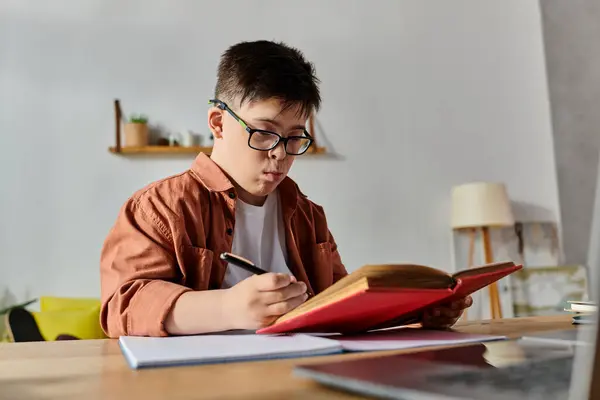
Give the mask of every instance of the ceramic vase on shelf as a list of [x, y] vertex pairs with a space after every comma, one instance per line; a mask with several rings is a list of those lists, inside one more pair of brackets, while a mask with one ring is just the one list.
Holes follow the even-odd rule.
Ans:
[[183, 130], [180, 135], [181, 137], [181, 145], [184, 147], [189, 147], [193, 145], [194, 141], [193, 133], [189, 130]]
[[173, 132], [168, 135], [168, 140], [169, 146], [182, 146], [182, 139], [183, 137], [181, 133], [177, 132]]
[[132, 117], [129, 122], [125, 123], [124, 131], [125, 147], [138, 147], [147, 146], [149, 142], [149, 129], [147, 119], [148, 118], [141, 116], [137, 117]]

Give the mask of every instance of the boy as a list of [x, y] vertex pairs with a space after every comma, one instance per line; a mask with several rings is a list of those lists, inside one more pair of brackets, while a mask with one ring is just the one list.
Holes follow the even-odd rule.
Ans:
[[[328, 226], [322, 207], [310, 201], [287, 175], [296, 157], [304, 154], [313, 141], [304, 126], [310, 113], [319, 109], [321, 98], [313, 67], [298, 50], [280, 43], [258, 41], [239, 43], [229, 48], [221, 57], [215, 94], [208, 112], [208, 125], [215, 139], [211, 157], [200, 153], [188, 171], [153, 183], [138, 191], [125, 203], [103, 246], [101, 257], [102, 308], [101, 326], [109, 337], [124, 335], [160, 336], [203, 333], [237, 329], [259, 329], [306, 301], [308, 292], [319, 293], [347, 274]], [[434, 327], [445, 327], [455, 323], [463, 309], [471, 305], [470, 297], [451, 305], [425, 314], [423, 324]], [[218, 256], [223, 252], [230, 252], [249, 259], [269, 273], [262, 275], [253, 275], [233, 265], [227, 266]]]

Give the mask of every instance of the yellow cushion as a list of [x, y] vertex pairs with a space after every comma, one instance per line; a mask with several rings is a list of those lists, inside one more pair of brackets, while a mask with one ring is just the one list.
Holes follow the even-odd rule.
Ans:
[[46, 296], [40, 297], [40, 312], [32, 312], [42, 336], [48, 341], [54, 341], [58, 335], [63, 334], [71, 335], [81, 339], [101, 339], [107, 337], [102, 330], [99, 322], [100, 300], [95, 298], [77, 298]]
[[71, 335], [81, 339], [101, 339], [106, 337], [99, 323], [99, 317], [100, 307], [76, 310], [64, 310], [54, 311], [32, 312], [41, 334], [48, 341], [54, 341], [58, 335], [63, 334]]
[[72, 298], [64, 297], [42, 296], [40, 299], [40, 311], [44, 312], [47, 311], [73, 310], [82, 309], [86, 309], [95, 308], [100, 306], [100, 300], [95, 298]]
[[12, 342], [12, 341], [7, 331], [4, 331], [0, 336], [0, 343], [7, 343]]

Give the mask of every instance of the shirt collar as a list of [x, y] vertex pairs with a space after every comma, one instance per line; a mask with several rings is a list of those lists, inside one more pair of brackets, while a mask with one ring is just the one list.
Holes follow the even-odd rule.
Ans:
[[198, 178], [209, 190], [217, 192], [225, 191], [233, 188], [233, 185], [227, 176], [213, 160], [204, 153], [199, 153], [192, 165], [191, 170], [195, 173]]
[[[208, 156], [204, 153], [199, 153], [192, 165], [191, 169], [202, 183], [210, 190], [216, 192], [222, 192], [234, 188], [233, 183], [216, 163]], [[301, 193], [296, 183], [290, 178], [286, 176], [279, 185], [279, 190], [281, 203], [284, 210], [284, 214], [289, 215], [295, 211], [298, 201], [298, 197]]]

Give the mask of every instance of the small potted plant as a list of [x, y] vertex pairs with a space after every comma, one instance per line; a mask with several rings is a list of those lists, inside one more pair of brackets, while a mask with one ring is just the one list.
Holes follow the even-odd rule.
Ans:
[[148, 120], [147, 116], [141, 114], [137, 115], [130, 115], [129, 121], [125, 125], [124, 134], [125, 132], [125, 147], [139, 147], [148, 145], [149, 128], [148, 127]]

